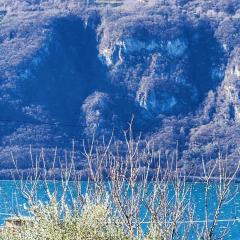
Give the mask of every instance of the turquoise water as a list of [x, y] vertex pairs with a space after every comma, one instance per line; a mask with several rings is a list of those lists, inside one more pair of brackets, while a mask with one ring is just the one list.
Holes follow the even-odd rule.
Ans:
[[[24, 206], [26, 204], [26, 200], [24, 198], [19, 192], [16, 182], [12, 181], [0, 181], [0, 195], [1, 199], [0, 204], [0, 224], [3, 224], [5, 219], [17, 214], [26, 214]], [[236, 219], [235, 223], [231, 227], [230, 231], [228, 235], [225, 239], [234, 240], [240, 240], [240, 193], [238, 189], [238, 192], [232, 201], [228, 204], [223, 207], [220, 213], [217, 231], [219, 231], [227, 226], [228, 220], [232, 220]], [[200, 222], [196, 223], [201, 227], [201, 223], [204, 219], [204, 197], [205, 185], [202, 183], [193, 184], [192, 191], [192, 196], [193, 202], [195, 206], [195, 220]], [[209, 193], [209, 204], [210, 214], [209, 219], [213, 219], [214, 209], [216, 208], [217, 200], [216, 189], [216, 185], [212, 184]], [[47, 202], [47, 197], [43, 187], [39, 187], [38, 192], [38, 199], [44, 202]], [[82, 192], [86, 192], [86, 182], [82, 182]], [[57, 187], [59, 190], [59, 198], [61, 195], [61, 185], [59, 182], [59, 187], [57, 183]], [[235, 191], [233, 190], [240, 184], [231, 186], [231, 191]], [[50, 181], [49, 186], [53, 191], [54, 187]], [[77, 193], [73, 189], [73, 195]], [[142, 210], [142, 214], [144, 214], [144, 210]], [[19, 181], [17, 184], [19, 185]]]

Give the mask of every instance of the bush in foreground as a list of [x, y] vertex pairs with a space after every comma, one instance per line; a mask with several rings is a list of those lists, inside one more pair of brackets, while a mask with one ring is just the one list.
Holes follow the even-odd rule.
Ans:
[[127, 240], [131, 238], [125, 234], [122, 226], [112, 219], [112, 217], [106, 205], [100, 204], [95, 204], [87, 203], [81, 211], [75, 209], [72, 211], [66, 208], [64, 211], [65, 215], [62, 219], [60, 215], [62, 211], [59, 207], [58, 202], [53, 198], [51, 202], [45, 205], [40, 203], [28, 210], [33, 214], [34, 218], [27, 221], [20, 227], [4, 228], [1, 235], [3, 240], [24, 240], [22, 239], [31, 240], [81, 240], [86, 239], [106, 240], [110, 239], [115, 240]]

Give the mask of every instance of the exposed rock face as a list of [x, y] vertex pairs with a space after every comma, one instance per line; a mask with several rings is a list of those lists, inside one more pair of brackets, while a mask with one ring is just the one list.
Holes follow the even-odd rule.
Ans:
[[86, 138], [90, 134], [93, 136], [96, 132], [98, 136], [99, 135], [101, 134], [103, 135], [107, 135], [108, 134], [107, 130], [110, 131], [114, 129], [114, 121], [113, 114], [112, 109], [113, 111], [113, 105], [111, 101], [111, 99], [108, 95], [108, 94], [100, 92], [94, 92], [94, 93], [87, 97], [84, 102], [81, 108], [82, 112], [81, 113], [82, 121], [82, 125], [84, 122], [84, 131], [86, 134]]
[[[127, 0], [118, 5], [87, 4], [83, 1], [24, 1], [0, 0], [0, 137], [2, 154], [0, 168], [8, 168], [11, 161], [7, 153], [12, 150], [27, 149], [30, 143], [35, 148], [58, 146], [64, 149], [69, 147], [73, 138], [79, 140], [96, 134], [96, 137], [109, 136], [114, 128], [117, 139], [121, 139], [121, 131], [125, 129], [132, 116], [135, 116], [135, 132], [141, 131], [144, 138], [152, 137], [165, 152], [172, 152], [175, 148], [178, 141], [181, 160], [191, 161], [197, 167], [202, 156], [208, 159], [217, 157], [219, 150], [228, 154], [233, 164], [239, 147], [240, 105], [240, 5], [239, 0], [223, 1], [158, 1], [151, 0], [143, 2]], [[27, 167], [23, 156], [21, 166]], [[25, 155], [18, 150], [19, 156]]]
[[156, 89], [161, 87], [157, 85], [159, 79], [149, 78], [150, 77], [146, 77], [141, 80], [139, 88], [136, 95], [136, 101], [139, 105], [140, 107], [145, 109], [146, 110], [150, 113], [152, 113], [156, 115], [163, 113], [167, 114], [168, 113], [173, 113], [174, 115], [174, 108], [177, 104], [178, 103], [173, 93], [162, 87], [160, 91], [156, 91]]
[[225, 77], [220, 88], [221, 94], [219, 97], [219, 102], [218, 104], [220, 108], [219, 113], [221, 112], [224, 116], [225, 114], [225, 119], [232, 120], [235, 122], [239, 122], [240, 118], [239, 112], [240, 108], [239, 101], [240, 97], [239, 92], [240, 88], [239, 81], [240, 80], [239, 67], [240, 62], [239, 61], [239, 56], [240, 52], [238, 48], [236, 48], [231, 54], [230, 60], [226, 68], [225, 73]]

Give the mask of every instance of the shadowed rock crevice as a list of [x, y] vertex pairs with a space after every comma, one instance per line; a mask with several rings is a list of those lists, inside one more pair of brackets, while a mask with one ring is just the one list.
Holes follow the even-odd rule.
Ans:
[[48, 112], [50, 118], [58, 122], [66, 122], [71, 124], [77, 124], [79, 119], [80, 109], [84, 99], [94, 91], [106, 89], [106, 74], [105, 69], [99, 60], [98, 55], [96, 35], [95, 29], [84, 25], [83, 21], [75, 16], [70, 18], [61, 18], [54, 20], [49, 38], [52, 39], [48, 46], [47, 56], [43, 56], [44, 60], [33, 70], [31, 75], [24, 84], [24, 102], [27, 104], [31, 103], [37, 106], [43, 106]]

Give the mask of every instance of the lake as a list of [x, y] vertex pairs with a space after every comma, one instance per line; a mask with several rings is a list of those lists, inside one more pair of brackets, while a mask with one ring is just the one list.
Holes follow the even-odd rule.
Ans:
[[[5, 219], [8, 218], [17, 213], [24, 215], [26, 214], [24, 207], [26, 201], [21, 195], [18, 190], [14, 181], [0, 181], [0, 194], [1, 198], [0, 205], [0, 224], [3, 224]], [[240, 240], [240, 194], [239, 190], [237, 194], [231, 202], [223, 207], [220, 213], [217, 231], [221, 230], [221, 229], [226, 227], [229, 221], [232, 223], [236, 220], [232, 226], [227, 238], [225, 239], [234, 240]], [[194, 183], [192, 189], [192, 198], [194, 202], [195, 208], [195, 219], [200, 227], [202, 223], [201, 221], [204, 221], [204, 193], [205, 187], [203, 183]], [[212, 184], [210, 189], [209, 198], [209, 205], [212, 210], [209, 217], [210, 221], [213, 217], [213, 213], [217, 203], [216, 198], [216, 185]], [[44, 188], [40, 187], [38, 191], [38, 199], [44, 202], [48, 201]], [[83, 187], [82, 192], [86, 191], [86, 182], [82, 182]], [[231, 186], [234, 190], [236, 185], [240, 187], [240, 185], [238, 184]], [[50, 181], [49, 185], [53, 190], [53, 185]], [[59, 191], [59, 198], [61, 194], [61, 191]], [[192, 184], [191, 182], [187, 184]], [[56, 183], [60, 185], [60, 183]]]

